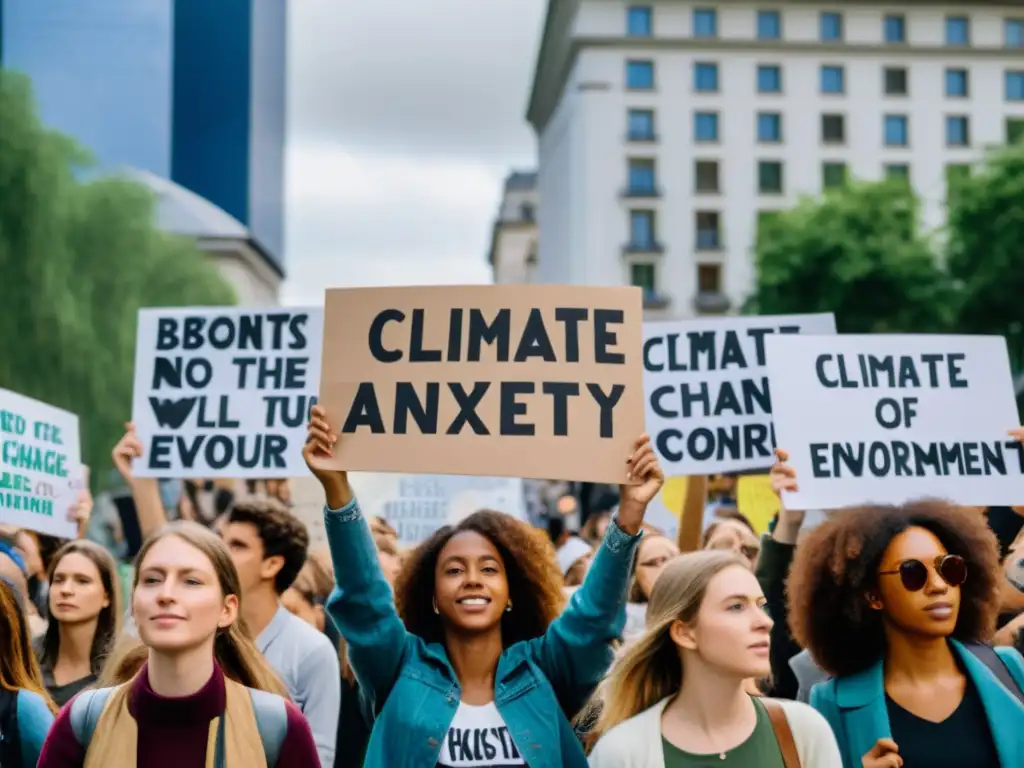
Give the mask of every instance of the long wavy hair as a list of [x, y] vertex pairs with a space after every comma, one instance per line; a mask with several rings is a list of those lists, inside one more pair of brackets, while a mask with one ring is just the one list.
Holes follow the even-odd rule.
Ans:
[[680, 690], [684, 673], [680, 652], [670, 636], [670, 627], [678, 619], [690, 624], [695, 621], [711, 581], [715, 576], [730, 567], [739, 566], [749, 570], [749, 562], [731, 552], [707, 550], [680, 555], [667, 564], [655, 583], [648, 605], [645, 630], [614, 664], [580, 719], [598, 722], [587, 738], [592, 743], [617, 725], [651, 707]]
[[[239, 602], [239, 614], [230, 626], [217, 631], [214, 641], [214, 657], [225, 676], [243, 685], [288, 697], [287, 689], [255, 646], [251, 633], [241, 613], [241, 591], [238, 575], [225, 544], [214, 532], [192, 521], [176, 521], [165, 526], [152, 534], [143, 544], [136, 556], [132, 595], [138, 586], [139, 576], [148, 553], [156, 543], [169, 536], [174, 536], [200, 551], [209, 559], [218, 580], [223, 596], [235, 595]], [[115, 685], [130, 681], [142, 667], [150, 652], [141, 640], [131, 638], [121, 643], [111, 655], [101, 677], [101, 685]]]
[[13, 693], [23, 689], [31, 691], [41, 696], [52, 713], [56, 714], [58, 710], [43, 684], [41, 671], [31, 646], [31, 637], [19, 594], [15, 590], [6, 580], [0, 580], [0, 686]]
[[[99, 674], [120, 632], [120, 623], [122, 614], [121, 601], [121, 589], [115, 561], [105, 548], [89, 540], [79, 539], [67, 543], [60, 548], [50, 562], [47, 578], [52, 588], [55, 571], [64, 557], [71, 554], [80, 554], [92, 562], [99, 572], [101, 584], [109, 603], [97, 616], [97, 624], [90, 651], [90, 663], [93, 674]], [[60, 623], [51, 617], [41, 643], [40, 663], [52, 666], [58, 662], [60, 649]]]
[[434, 613], [435, 569], [440, 552], [451, 538], [461, 532], [472, 531], [488, 539], [497, 548], [505, 567], [509, 593], [514, 609], [501, 615], [502, 644], [506, 648], [519, 641], [541, 636], [562, 611], [565, 600], [562, 588], [562, 575], [557, 565], [554, 548], [546, 534], [507, 514], [489, 510], [472, 513], [456, 525], [443, 527], [412, 551], [397, 578], [395, 588], [396, 607], [408, 630], [428, 642], [444, 643], [444, 634], [440, 616]]

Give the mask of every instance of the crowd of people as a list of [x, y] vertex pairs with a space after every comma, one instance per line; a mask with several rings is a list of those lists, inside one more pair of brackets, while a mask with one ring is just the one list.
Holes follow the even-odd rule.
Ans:
[[[404, 551], [388, 521], [363, 515], [346, 472], [324, 468], [339, 440], [318, 405], [312, 409], [304, 457], [324, 492], [328, 552], [311, 550], [307, 528], [291, 511], [288, 483], [276, 480], [244, 485], [190, 483], [171, 493], [166, 482], [133, 476], [132, 463], [144, 450], [131, 424], [111, 455], [133, 503], [140, 544], [128, 571], [116, 546], [88, 535], [92, 499], [85, 491], [69, 514], [79, 522], [79, 538], [62, 543], [27, 530], [0, 528], [0, 766], [55, 768], [126, 766], [453, 768], [675, 768], [710, 765], [775, 768], [1015, 768], [1024, 760], [1024, 507], [960, 508], [938, 500], [840, 510], [806, 531], [804, 511], [783, 508], [762, 537], [735, 506], [728, 478], [689, 478], [677, 535], [669, 536], [644, 522], [647, 506], [663, 488], [664, 476], [647, 436], [637, 438], [615, 508], [590, 515], [576, 530], [536, 527], [499, 511], [480, 510]], [[799, 479], [781, 450], [770, 477], [776, 493], [797, 489]]]

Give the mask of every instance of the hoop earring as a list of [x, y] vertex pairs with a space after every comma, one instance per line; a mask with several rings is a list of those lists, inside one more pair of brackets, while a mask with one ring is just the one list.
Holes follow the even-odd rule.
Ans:
[[510, 599], [507, 604], [505, 610], [505, 612], [511, 612], [512, 610], [512, 603], [511, 599]]
[[439, 614], [439, 609], [435, 598], [432, 599], [433, 607], [433, 611], [435, 614]]

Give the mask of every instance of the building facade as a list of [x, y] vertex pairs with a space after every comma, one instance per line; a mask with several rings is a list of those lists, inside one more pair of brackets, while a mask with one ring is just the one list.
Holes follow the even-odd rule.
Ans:
[[922, 201], [924, 227], [941, 226], [949, 177], [967, 172], [987, 148], [1024, 135], [1024, 9], [1019, 2], [978, 2], [944, 5], [907, 0], [901, 3], [685, 1], [555, 0], [549, 3], [528, 111], [539, 140], [539, 281], [603, 285], [634, 284], [644, 287], [649, 314], [659, 319], [738, 310], [754, 283], [753, 249], [759, 220], [853, 177], [871, 181], [894, 175], [907, 178]]
[[92, 152], [102, 169], [132, 167], [169, 179], [210, 201], [246, 227], [279, 284], [284, 274], [283, 248], [286, 69], [286, 4], [278, 0], [233, 0], [229, 2], [185, 0], [0, 0], [0, 65], [31, 77], [42, 120], [49, 126], [73, 137]]
[[499, 211], [493, 226], [488, 258], [492, 271], [494, 284], [515, 284], [536, 282], [538, 240], [537, 213], [539, 202], [536, 173], [517, 171], [509, 174], [505, 181]]

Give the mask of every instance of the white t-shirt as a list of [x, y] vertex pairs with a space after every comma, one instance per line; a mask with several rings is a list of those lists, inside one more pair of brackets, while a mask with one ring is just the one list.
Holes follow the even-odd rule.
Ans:
[[443, 742], [437, 764], [438, 768], [512, 768], [526, 765], [515, 745], [506, 725], [495, 704], [491, 703], [484, 705], [471, 705], [461, 702]]

